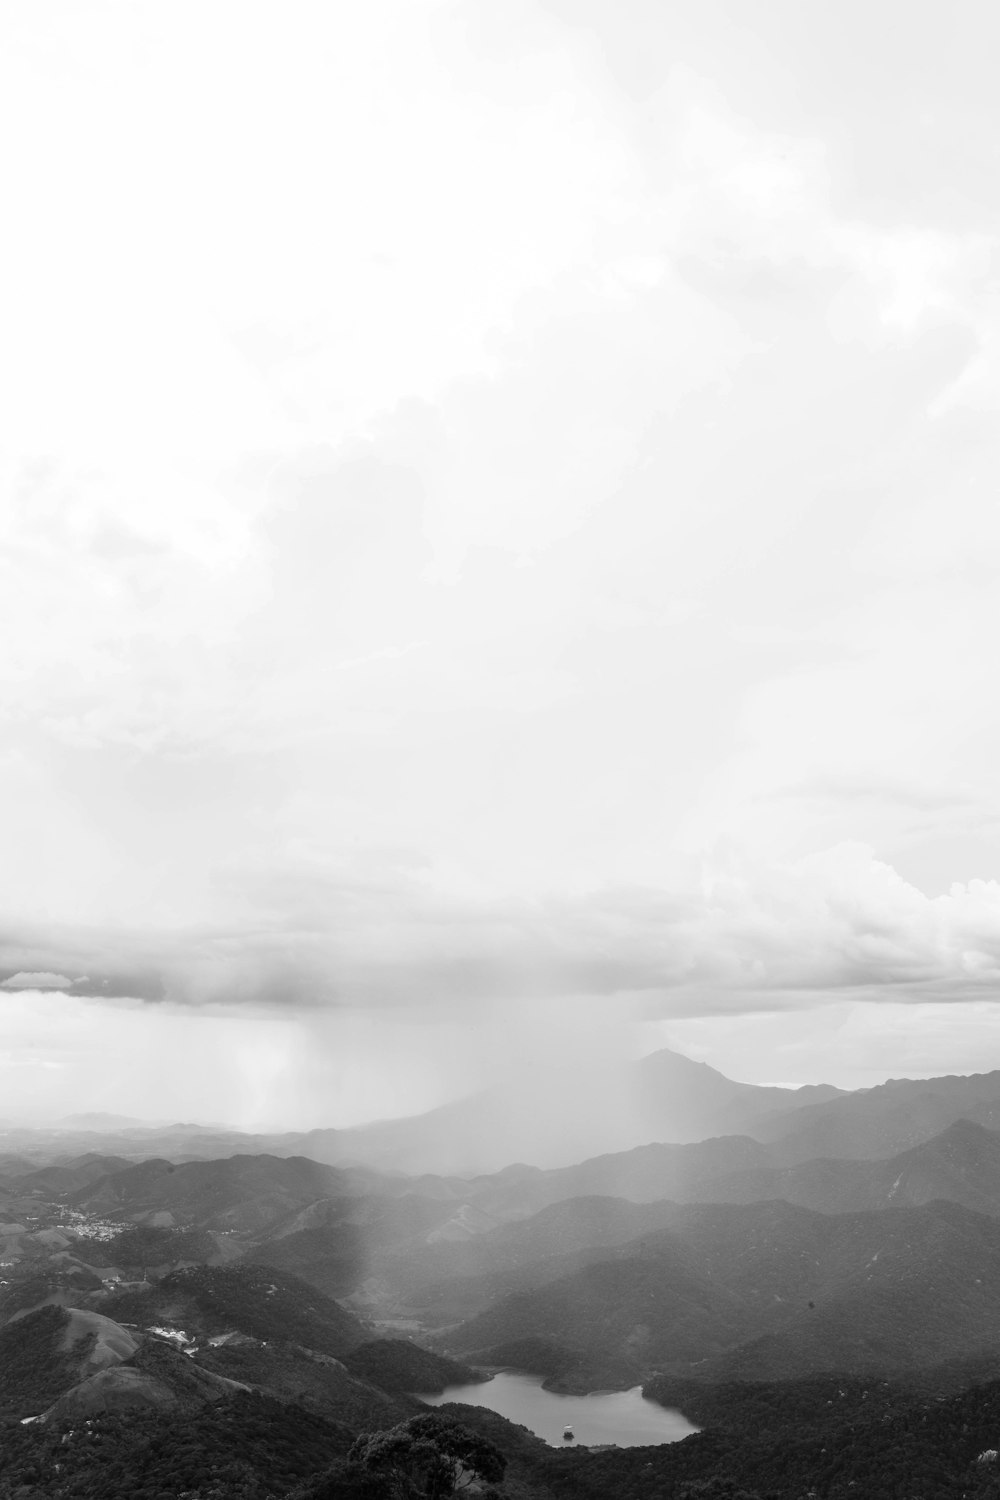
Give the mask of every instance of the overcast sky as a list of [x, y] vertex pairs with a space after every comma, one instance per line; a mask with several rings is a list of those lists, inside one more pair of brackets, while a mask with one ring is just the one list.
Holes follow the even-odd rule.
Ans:
[[996, 4], [790, 0], [0, 0], [0, 470], [2, 489], [0, 824], [0, 1113], [89, 1108], [267, 1124], [330, 1124], [428, 1106], [526, 1051], [675, 1047], [749, 1081], [867, 1084], [892, 1076], [1000, 1067], [1000, 106]]

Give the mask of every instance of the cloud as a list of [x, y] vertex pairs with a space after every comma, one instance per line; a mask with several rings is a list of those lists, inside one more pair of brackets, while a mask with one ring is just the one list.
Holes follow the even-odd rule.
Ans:
[[[673, 1016], [834, 1005], [837, 999], [985, 995], [996, 978], [994, 885], [952, 878], [999, 869], [994, 642], [1000, 630], [1000, 532], [994, 502], [1000, 450], [988, 419], [998, 342], [993, 211], [889, 192], [936, 135], [852, 23], [820, 49], [783, 21], [770, 58], [748, 59], [736, 27], [695, 46], [693, 11], [622, 62], [641, 15], [608, 6], [606, 48], [529, 2], [492, 19], [476, 7], [381, 1], [362, 7], [129, 6], [91, 0], [41, 24], [22, 6], [0, 51], [0, 124], [30, 144], [5, 188], [18, 231], [3, 287], [0, 615], [4, 678], [0, 821], [17, 856], [0, 873], [4, 973], [70, 977], [74, 1014], [249, 1015], [476, 1018], [543, 999]], [[946, 184], [994, 129], [988, 111], [962, 129], [947, 97], [948, 152], [915, 178]], [[866, 114], [845, 106], [860, 61], [873, 74]], [[899, 162], [889, 149], [912, 128], [921, 145]], [[877, 157], [883, 198], [864, 190]]]
[[[86, 968], [90, 978], [73, 986], [73, 994], [108, 999], [118, 995], [169, 1007], [309, 1016], [342, 1011], [394, 1014], [422, 1025], [448, 1019], [471, 1025], [496, 1008], [570, 997], [602, 997], [649, 1015], [736, 1013], [824, 1005], [850, 992], [874, 1001], [965, 1000], [993, 992], [1000, 981], [1000, 882], [973, 880], [932, 899], [908, 883], [864, 845], [845, 844], [783, 866], [759, 867], [731, 858], [705, 870], [701, 891], [608, 888], [574, 897], [464, 901], [436, 889], [423, 872], [359, 883], [349, 872], [262, 881], [251, 893], [256, 913], [237, 926], [153, 932], [23, 932], [0, 950], [6, 966], [31, 958]], [[63, 975], [21, 970], [5, 987], [71, 987]]]
[[64, 974], [42, 971], [40, 972], [17, 972], [3, 980], [0, 988], [15, 990], [32, 989], [36, 990], [57, 989], [67, 989], [73, 986], [73, 980]]
[[834, 160], [822, 138], [769, 130], [734, 111], [710, 79], [679, 66], [649, 108], [662, 148], [663, 214], [672, 250], [690, 274], [748, 308], [756, 301], [771, 318], [780, 311], [780, 302], [810, 289], [827, 312], [834, 338], [857, 338], [874, 349], [887, 339], [911, 337], [928, 319], [956, 319], [978, 325], [991, 305], [991, 274], [997, 247], [996, 235], [988, 230], [946, 229], [914, 223], [881, 224], [847, 214], [835, 204]]
[[829, 773], [784, 789], [774, 796], [805, 799], [819, 798], [842, 802], [870, 802], [882, 805], [893, 804], [921, 813], [968, 814], [981, 818], [991, 816], [976, 798], [940, 787], [920, 786], [901, 776], [897, 778]]
[[1000, 1004], [991, 998], [932, 1000], [917, 1005], [886, 998], [874, 1005], [866, 995], [846, 993], [818, 1009], [678, 1018], [650, 1024], [647, 1047], [669, 1046], [716, 1067], [731, 1077], [754, 1083], [778, 1083], [787, 1077], [794, 1087], [806, 1082], [830, 1082], [846, 1088], [867, 1088], [894, 1077], [927, 1078], [981, 1071], [990, 1066], [1000, 1040]]

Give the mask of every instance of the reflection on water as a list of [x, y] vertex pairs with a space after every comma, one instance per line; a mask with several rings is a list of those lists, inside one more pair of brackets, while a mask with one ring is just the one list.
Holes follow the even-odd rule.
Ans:
[[597, 1392], [582, 1396], [557, 1394], [541, 1389], [541, 1377], [509, 1371], [496, 1374], [488, 1383], [451, 1386], [438, 1395], [420, 1395], [421, 1400], [434, 1406], [453, 1401], [485, 1407], [528, 1428], [552, 1446], [571, 1446], [563, 1437], [564, 1428], [571, 1427], [577, 1444], [592, 1445], [613, 1443], [625, 1447], [673, 1442], [699, 1431], [680, 1412], [643, 1399], [639, 1385], [625, 1392]]

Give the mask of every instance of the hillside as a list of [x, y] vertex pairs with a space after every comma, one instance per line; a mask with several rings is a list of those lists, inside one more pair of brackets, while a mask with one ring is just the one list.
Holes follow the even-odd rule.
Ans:
[[784, 1165], [782, 1142], [766, 1145], [747, 1136], [722, 1137], [691, 1144], [652, 1144], [587, 1160], [572, 1167], [544, 1170], [518, 1166], [467, 1181], [468, 1202], [499, 1220], [518, 1220], [532, 1216], [548, 1205], [592, 1196], [613, 1197], [640, 1204], [659, 1201], [752, 1203], [778, 1198], [829, 1213], [893, 1206], [918, 1206], [941, 1197], [983, 1213], [1000, 1213], [1000, 1133], [960, 1118], [933, 1137], [884, 1160], [820, 1158]]
[[285, 1159], [266, 1156], [233, 1156], [224, 1160], [176, 1164], [157, 1158], [106, 1175], [68, 1197], [69, 1206], [84, 1212], [108, 1214], [137, 1219], [145, 1213], [169, 1217], [176, 1222], [230, 1230], [260, 1230], [315, 1201], [347, 1190], [345, 1175], [299, 1156]]
[[15, 1185], [18, 1194], [40, 1193], [45, 1196], [60, 1196], [79, 1191], [108, 1175], [128, 1168], [132, 1164], [123, 1157], [90, 1152], [81, 1155], [64, 1158], [57, 1157], [52, 1163], [42, 1167], [35, 1167], [18, 1175]]
[[173, 1406], [99, 1415], [81, 1423], [47, 1422], [8, 1430], [0, 1457], [0, 1494], [59, 1500], [63, 1497], [99, 1497], [104, 1500], [176, 1500], [179, 1495], [202, 1495], [206, 1476], [211, 1476], [212, 1491], [228, 1500], [238, 1496], [283, 1495], [304, 1478], [323, 1472], [334, 1456], [346, 1454], [354, 1438], [350, 1428], [299, 1406], [249, 1392], [205, 1405], [186, 1414], [181, 1423]]
[[344, 1363], [349, 1371], [384, 1391], [399, 1394], [415, 1392], [428, 1393], [440, 1392], [450, 1385], [471, 1383], [483, 1377], [471, 1367], [443, 1357], [423, 1348], [408, 1340], [396, 1339], [378, 1339], [356, 1347], [345, 1354]]
[[388, 1389], [366, 1377], [363, 1371], [354, 1372], [340, 1360], [291, 1343], [237, 1338], [218, 1345], [203, 1345], [195, 1357], [198, 1367], [282, 1401], [291, 1401], [328, 1418], [332, 1417], [356, 1430], [391, 1427], [420, 1407], [397, 1389]]
[[870, 1159], [888, 1158], [937, 1136], [961, 1118], [992, 1130], [1000, 1130], [1000, 1070], [991, 1073], [917, 1080], [901, 1079], [833, 1099], [807, 1104], [790, 1115], [783, 1112], [757, 1119], [750, 1133], [773, 1148], [772, 1159], [777, 1163], [791, 1164], [817, 1158]]
[[1000, 1134], [960, 1120], [938, 1137], [886, 1161], [816, 1161], [785, 1168], [766, 1165], [769, 1148], [741, 1136], [688, 1145], [652, 1145], [582, 1163], [577, 1167], [545, 1171], [518, 1167], [467, 1183], [471, 1203], [511, 1222], [448, 1243], [428, 1234], [399, 1246], [381, 1245], [367, 1263], [405, 1303], [430, 1313], [437, 1304], [452, 1305], [459, 1282], [476, 1277], [503, 1277], [517, 1268], [551, 1257], [623, 1242], [674, 1222], [680, 1203], [750, 1204], [779, 1199], [827, 1214], [922, 1206], [940, 1199], [955, 1202], [978, 1213], [1000, 1217]]
[[[500, 1449], [508, 1465], [499, 1493], [514, 1500], [721, 1500], [800, 1500], [810, 1492], [823, 1500], [856, 1500], [857, 1496], [904, 1497], [908, 1500], [977, 1500], [995, 1493], [995, 1474], [976, 1460], [990, 1445], [1000, 1419], [1000, 1386], [990, 1383], [939, 1399], [917, 1395], [902, 1383], [839, 1378], [719, 1388], [664, 1386], [663, 1395], [686, 1404], [706, 1428], [683, 1442], [651, 1448], [555, 1449], [484, 1408], [453, 1405], [437, 1408], [441, 1418], [455, 1420]], [[204, 1405], [178, 1422], [172, 1409], [100, 1416], [65, 1428], [51, 1423], [9, 1429], [0, 1457], [0, 1495], [62, 1500], [68, 1496], [120, 1500], [166, 1500], [203, 1495], [205, 1475], [211, 1475], [212, 1493], [229, 1500], [270, 1495], [297, 1500], [345, 1500], [362, 1495], [385, 1498], [388, 1488], [358, 1488], [356, 1471], [343, 1463], [355, 1437], [350, 1427], [299, 1406], [252, 1393]]]
[[[47, 1306], [0, 1328], [0, 1417], [19, 1418], [39, 1413], [88, 1374], [88, 1359], [91, 1349], [83, 1330], [74, 1330], [69, 1312], [59, 1306]], [[136, 1345], [126, 1330], [119, 1330], [124, 1338], [123, 1357], [135, 1351]]]
[[[446, 1334], [447, 1348], [475, 1359], [497, 1345], [532, 1337], [578, 1352], [590, 1363], [602, 1356], [642, 1374], [656, 1369], [689, 1370], [714, 1379], [777, 1379], [824, 1370], [904, 1370], [970, 1353], [1000, 1340], [1000, 1224], [951, 1204], [831, 1217], [775, 1202], [746, 1207], [692, 1206], [679, 1211], [672, 1225], [611, 1249], [545, 1259], [519, 1272], [520, 1286]], [[455, 1309], [492, 1290], [489, 1277], [454, 1288]]]
[[568, 1167], [543, 1170], [518, 1165], [492, 1175], [476, 1177], [467, 1183], [468, 1200], [500, 1219], [516, 1219], [534, 1213], [551, 1204], [579, 1197], [603, 1196], [625, 1199], [634, 1202], [652, 1202], [668, 1198], [683, 1200], [689, 1193], [738, 1173], [772, 1166], [770, 1149], [747, 1136], [724, 1136], [686, 1144], [653, 1143], [593, 1158]]
[[[332, 1296], [346, 1296], [379, 1271], [384, 1258], [407, 1257], [428, 1245], [472, 1238], [468, 1209], [461, 1196], [467, 1184], [446, 1184], [458, 1200], [439, 1191], [429, 1198], [413, 1190], [389, 1198], [376, 1194], [320, 1200], [275, 1226], [246, 1250], [247, 1258], [298, 1274]], [[476, 1229], [493, 1227], [499, 1220], [476, 1208]], [[426, 1180], [406, 1186], [426, 1188]], [[444, 1186], [443, 1178], [431, 1186]]]
[[261, 1341], [277, 1340], [294, 1341], [335, 1357], [369, 1338], [364, 1323], [329, 1298], [296, 1277], [259, 1266], [240, 1264], [220, 1268], [199, 1267], [173, 1272], [148, 1289], [116, 1293], [101, 1305], [108, 1316], [145, 1327], [161, 1323], [184, 1329], [191, 1336], [207, 1337], [238, 1331]]
[[160, 1342], [146, 1339], [127, 1361], [110, 1364], [64, 1391], [39, 1417], [39, 1421], [56, 1426], [79, 1423], [103, 1414], [122, 1414], [153, 1409], [189, 1414], [200, 1406], [230, 1398], [247, 1387], [203, 1368], [179, 1351]]
[[[363, 1164], [382, 1170], [465, 1176], [498, 1171], [514, 1162], [548, 1168], [568, 1165], [589, 1156], [627, 1150], [652, 1141], [693, 1142], [714, 1136], [746, 1133], [752, 1121], [838, 1097], [841, 1091], [824, 1084], [796, 1090], [737, 1083], [710, 1067], [665, 1049], [636, 1062], [588, 1068], [521, 1068], [516, 1080], [417, 1116], [351, 1130], [311, 1132], [298, 1138], [293, 1150], [329, 1163]], [[591, 1107], [594, 1098], [602, 1101], [599, 1111]]]
[[485, 1302], [544, 1278], [547, 1267], [559, 1267], [570, 1256], [584, 1254], [598, 1259], [607, 1248], [628, 1243], [643, 1234], [670, 1226], [682, 1211], [676, 1203], [632, 1204], [620, 1199], [593, 1197], [560, 1201], [532, 1216], [463, 1242], [437, 1243], [412, 1248], [404, 1255], [385, 1258], [379, 1265], [384, 1284], [398, 1300], [399, 1306], [432, 1323], [451, 1322], [480, 1310]]
[[1000, 1217], [1000, 1133], [963, 1119], [950, 1124], [942, 1133], [885, 1160], [812, 1160], [790, 1167], [761, 1167], [690, 1183], [682, 1192], [687, 1201], [752, 1202], [778, 1197], [828, 1214], [894, 1206], [917, 1206], [939, 1200], [950, 1201], [984, 1214]]

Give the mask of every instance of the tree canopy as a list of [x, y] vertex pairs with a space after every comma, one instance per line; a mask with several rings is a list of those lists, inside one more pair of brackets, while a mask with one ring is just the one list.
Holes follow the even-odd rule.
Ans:
[[381, 1475], [390, 1481], [390, 1494], [403, 1500], [419, 1497], [437, 1500], [459, 1493], [478, 1478], [492, 1484], [502, 1481], [507, 1461], [494, 1445], [462, 1424], [433, 1413], [418, 1415], [387, 1431], [361, 1434], [348, 1454], [348, 1460], [363, 1470]]

